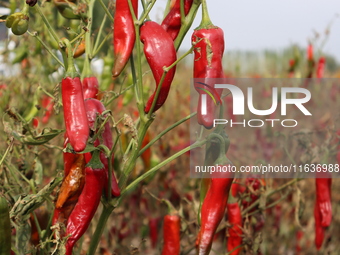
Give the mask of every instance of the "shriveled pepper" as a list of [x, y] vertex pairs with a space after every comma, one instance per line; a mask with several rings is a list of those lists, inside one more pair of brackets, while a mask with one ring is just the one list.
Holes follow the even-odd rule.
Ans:
[[89, 98], [93, 98], [97, 99], [98, 94], [99, 90], [99, 86], [97, 77], [93, 76], [89, 76], [91, 77], [86, 77], [84, 78], [82, 83], [83, 87], [83, 90], [84, 100]]
[[[74, 208], [83, 189], [85, 182], [85, 161], [84, 154], [75, 154], [69, 153], [66, 158], [71, 160], [63, 164], [65, 168], [64, 170], [65, 176], [63, 180], [57, 200], [55, 204], [55, 208], [54, 213], [52, 220], [52, 224], [54, 225], [58, 223], [66, 226], [69, 216]], [[64, 236], [65, 234], [62, 228], [59, 236]], [[65, 159], [65, 152], [64, 157]]]
[[164, 217], [163, 230], [163, 236], [164, 242], [163, 244], [162, 255], [179, 255], [180, 253], [180, 218], [178, 214], [169, 214]]
[[9, 212], [9, 208], [6, 199], [2, 196], [0, 196], [0, 254], [2, 255], [6, 255], [11, 254], [11, 228]]
[[[181, 19], [180, 4], [180, 0], [176, 0], [174, 4], [171, 8], [169, 12], [162, 22], [161, 25], [166, 32], [170, 35], [173, 40], [175, 40], [178, 35], [179, 32], [181, 27]], [[184, 0], [184, 12], [186, 16], [189, 13], [193, 0]]]
[[[84, 150], [89, 136], [89, 127], [87, 119], [82, 88], [82, 84], [78, 74], [75, 69], [73, 59], [71, 54], [68, 54], [68, 68], [64, 78], [62, 80], [61, 91], [62, 89], [62, 100], [64, 111], [64, 119], [66, 130], [67, 136], [74, 151], [79, 152]], [[64, 40], [68, 46], [68, 51], [72, 52], [70, 44], [68, 40]]]
[[[133, 19], [130, 10], [129, 5], [127, 0], [116, 0], [116, 5], [115, 16], [113, 26], [113, 37], [114, 59], [114, 65], [112, 71], [112, 75], [115, 77], [119, 75], [125, 66], [132, 52], [134, 45], [136, 36], [135, 31]], [[131, 1], [135, 15], [137, 16], [138, 12], [138, 0], [131, 0]]]
[[[168, 67], [172, 64], [177, 60], [176, 52], [173, 41], [169, 34], [158, 24], [152, 21], [147, 21], [141, 26], [140, 33], [140, 39], [144, 46], [144, 52], [145, 56], [153, 74], [156, 84], [156, 91], [149, 97], [144, 110], [147, 114], [151, 109], [152, 104], [163, 73], [164, 72], [163, 67]], [[161, 86], [160, 90], [153, 112], [159, 109], [165, 102], [167, 98], [170, 88], [173, 79], [176, 71], [176, 66], [173, 66], [167, 73]]]
[[242, 244], [242, 217], [240, 208], [238, 204], [239, 203], [230, 203], [228, 204], [227, 205], [227, 212], [228, 222], [230, 223], [231, 227], [228, 228], [227, 237], [228, 235], [227, 244], [227, 250], [230, 254], [231, 255], [237, 255], [241, 252], [241, 248], [236, 248]]
[[[222, 59], [224, 50], [224, 34], [222, 29], [212, 24], [209, 17], [205, 1], [203, 1], [203, 16], [202, 21], [199, 27], [195, 29], [191, 39], [194, 50], [193, 78], [224, 78], [222, 63]], [[203, 82], [206, 86], [201, 83], [195, 82], [194, 87], [200, 95], [199, 98], [197, 110], [197, 117], [198, 123], [208, 129], [212, 128], [218, 101], [222, 93], [222, 89], [214, 89], [208, 79], [206, 82]], [[201, 95], [207, 93], [203, 90], [209, 90], [214, 92], [212, 94], [214, 98], [208, 95], [206, 98], [207, 114], [203, 115], [201, 107], [202, 103], [202, 99]]]

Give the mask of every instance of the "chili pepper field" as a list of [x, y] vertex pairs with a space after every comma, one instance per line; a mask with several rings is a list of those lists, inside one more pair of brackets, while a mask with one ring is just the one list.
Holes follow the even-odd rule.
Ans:
[[[26, 1], [11, 0], [0, 3], [0, 50], [0, 255], [16, 254], [117, 255], [157, 254], [168, 255], [242, 255], [340, 254], [340, 181], [339, 176], [340, 154], [340, 65], [335, 56], [326, 53], [323, 48], [331, 39], [329, 26], [325, 32], [312, 33], [303, 46], [292, 44], [281, 50], [246, 51], [229, 51], [227, 33], [214, 19], [213, 0], [169, 0], [159, 11], [155, 0], [78, 0]], [[292, 175], [274, 176], [263, 172], [276, 164], [291, 171]], [[237, 104], [236, 89], [249, 99], [245, 114], [243, 104]], [[262, 174], [244, 173], [241, 168], [262, 169]], [[235, 172], [213, 172], [211, 167], [236, 169]], [[261, 114], [273, 101], [278, 110]], [[229, 91], [215, 85], [218, 81], [229, 86]], [[204, 175], [196, 174], [197, 169], [211, 169]], [[248, 88], [241, 90], [235, 86], [243, 81]], [[190, 37], [191, 48], [186, 48], [184, 39]], [[255, 123], [266, 123], [265, 127], [254, 127]], [[243, 120], [242, 113], [248, 128], [240, 127]], [[293, 120], [298, 127], [287, 127]], [[150, 14], [157, 9], [157, 18]], [[301, 93], [288, 99], [293, 93]], [[239, 127], [229, 126], [237, 122]]]

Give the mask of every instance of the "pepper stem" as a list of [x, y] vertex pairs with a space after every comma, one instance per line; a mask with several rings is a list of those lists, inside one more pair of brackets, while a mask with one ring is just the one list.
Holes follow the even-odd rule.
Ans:
[[65, 77], [76, 78], [74, 77], [79, 77], [79, 75], [75, 67], [74, 63], [73, 54], [72, 55], [73, 50], [70, 41], [67, 39], [62, 39], [63, 43], [66, 45], [67, 51], [67, 67], [65, 75]]
[[198, 28], [196, 29], [202, 29], [212, 27], [214, 26], [210, 19], [208, 10], [206, 0], [202, 0], [202, 19], [200, 24]]

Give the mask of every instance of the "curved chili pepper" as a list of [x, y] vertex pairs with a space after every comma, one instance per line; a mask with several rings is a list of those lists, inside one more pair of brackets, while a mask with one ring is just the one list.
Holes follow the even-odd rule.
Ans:
[[237, 255], [241, 252], [241, 248], [234, 249], [237, 247], [241, 245], [242, 243], [242, 228], [241, 230], [242, 222], [242, 217], [240, 208], [238, 204], [239, 203], [230, 203], [232, 204], [227, 204], [227, 211], [228, 221], [232, 226], [228, 229], [227, 250], [228, 251], [230, 255]]
[[[113, 36], [114, 58], [114, 65], [112, 71], [112, 75], [115, 77], [119, 75], [125, 66], [132, 52], [134, 45], [136, 36], [135, 31], [133, 19], [130, 10], [129, 5], [127, 0], [116, 0], [116, 5], [115, 16], [113, 26]], [[135, 15], [137, 16], [138, 12], [138, 0], [131, 0], [131, 1]]]
[[102, 193], [102, 185], [105, 180], [105, 172], [100, 169], [93, 169], [89, 167], [85, 167], [85, 185], [76, 205], [75, 206], [68, 219], [67, 224], [66, 235], [70, 235], [66, 243], [66, 255], [72, 255], [72, 251], [75, 244], [81, 237], [85, 233], [96, 211], [99, 204]]
[[[98, 114], [102, 114], [105, 110], [105, 107], [100, 100], [92, 98], [85, 100], [85, 104], [89, 125], [92, 130], [94, 129], [94, 124], [96, 120]], [[112, 135], [109, 122], [104, 124], [104, 129], [101, 135], [104, 144], [110, 151], [113, 146], [113, 142]], [[105, 154], [101, 152], [100, 155], [101, 162], [104, 164], [103, 170], [105, 174], [106, 181], [103, 183], [105, 191], [105, 195], [107, 195], [108, 185], [108, 178], [109, 164], [108, 160], [105, 156]], [[112, 196], [117, 197], [120, 195], [120, 190], [114, 173], [112, 170], [111, 191]], [[98, 146], [101, 142], [97, 139], [94, 146]], [[112, 158], [113, 161], [113, 155]]]
[[[66, 133], [72, 147], [73, 147], [74, 151], [79, 152], [84, 150], [89, 136], [89, 127], [85, 107], [82, 88], [82, 84], [78, 74], [75, 69], [73, 59], [71, 55], [72, 54], [68, 54], [68, 67], [65, 78], [62, 81], [61, 87], [62, 95], [62, 100], [64, 111], [64, 120], [66, 129]], [[71, 48], [68, 40], [66, 40], [69, 47], [69, 52], [71, 52]]]
[[322, 225], [322, 219], [319, 206], [319, 202], [318, 204], [316, 201], [314, 209], [315, 228], [315, 244], [318, 251], [321, 248], [324, 238], [325, 233], [325, 229]]
[[225, 214], [229, 193], [233, 180], [231, 175], [226, 178], [211, 178], [211, 183], [208, 190], [202, 205], [201, 212], [201, 227], [196, 240], [197, 255], [208, 255], [210, 252], [214, 236], [215, 233], [220, 222]]
[[[164, 71], [162, 67], [167, 67], [174, 63], [177, 59], [176, 52], [173, 41], [170, 36], [160, 25], [155, 22], [151, 21], [147, 21], [141, 26], [140, 33], [140, 39], [144, 46], [144, 52], [145, 56], [153, 74], [154, 78], [156, 82], [156, 91], [149, 97], [144, 110], [147, 114], [151, 109], [152, 104], [159, 84]], [[153, 112], [159, 109], [165, 102], [167, 98], [170, 88], [173, 79], [176, 71], [176, 66], [172, 67], [165, 76], [165, 77], [156, 102]]]
[[331, 193], [331, 187], [332, 179], [330, 178], [317, 178], [315, 179], [316, 187], [316, 202], [320, 211], [321, 219], [321, 226], [325, 227], [329, 226], [332, 220], [332, 214]]
[[[191, 40], [194, 47], [194, 59], [193, 78], [224, 78], [222, 63], [222, 59], [224, 51], [224, 34], [222, 28], [211, 25], [209, 26], [196, 29], [193, 34]], [[210, 87], [204, 87], [202, 83], [195, 83], [194, 86], [196, 90], [200, 95], [197, 110], [197, 117], [198, 123], [208, 129], [213, 128], [213, 121], [214, 121], [217, 102], [222, 93], [223, 89], [214, 89], [208, 79], [207, 81], [203, 83]], [[207, 96], [207, 114], [203, 115], [201, 109], [202, 100], [201, 95], [207, 93], [202, 89], [206, 89], [214, 91], [214, 98]]]
[[[166, 32], [170, 35], [173, 40], [175, 40], [178, 35], [179, 32], [181, 27], [181, 21], [180, 4], [180, 0], [176, 0], [174, 4], [171, 8], [169, 12], [162, 22], [161, 25]], [[193, 0], [184, 0], [184, 10], [186, 16], [189, 12], [193, 2]]]
[[83, 94], [84, 100], [89, 98], [93, 98], [97, 99], [97, 96], [99, 91], [99, 87], [98, 80], [96, 77], [92, 76], [93, 77], [86, 77], [84, 78], [82, 83], [83, 87]]
[[164, 217], [163, 232], [164, 243], [163, 244], [162, 255], [179, 255], [180, 253], [180, 218], [177, 214], [175, 215], [167, 215]]

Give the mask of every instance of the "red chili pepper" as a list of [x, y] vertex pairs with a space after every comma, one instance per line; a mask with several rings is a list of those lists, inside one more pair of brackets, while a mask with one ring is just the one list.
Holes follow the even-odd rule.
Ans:
[[[150, 147], [144, 151], [141, 155], [141, 158], [144, 164], [144, 168], [147, 170], [149, 170], [151, 165], [151, 149]], [[142, 144], [141, 148], [145, 147], [150, 141], [150, 133], [151, 132], [147, 131], [144, 138], [142, 142]]]
[[[163, 67], [167, 67], [174, 63], [177, 59], [176, 52], [173, 41], [170, 36], [160, 25], [155, 22], [151, 21], [147, 21], [141, 26], [140, 33], [140, 39], [144, 46], [144, 53], [149, 64], [155, 80], [156, 82], [156, 88], [155, 92], [151, 95], [146, 104], [144, 111], [148, 113], [151, 109], [152, 104], [163, 73], [164, 72]], [[166, 75], [159, 93], [153, 112], [159, 109], [165, 102], [169, 92], [171, 84], [175, 74], [176, 68], [175, 66], [170, 69]]]
[[152, 249], [153, 248], [155, 248], [157, 244], [158, 240], [158, 228], [159, 218], [149, 218], [149, 234], [151, 242]]
[[321, 226], [325, 227], [329, 226], [332, 220], [332, 214], [331, 193], [331, 187], [332, 179], [330, 178], [317, 178], [315, 179], [316, 185], [316, 202], [320, 211], [321, 219]]
[[208, 255], [210, 252], [214, 235], [220, 222], [225, 214], [229, 193], [233, 180], [231, 176], [228, 178], [211, 178], [211, 183], [208, 190], [202, 205], [201, 212], [201, 227], [196, 240], [196, 244], [197, 254], [202, 255]]
[[[89, 135], [89, 128], [85, 108], [82, 88], [82, 84], [74, 66], [73, 58], [72, 58], [71, 54], [68, 54], [68, 69], [66, 73], [65, 77], [62, 81], [61, 89], [62, 91], [62, 100], [64, 111], [64, 119], [66, 130], [67, 136], [74, 151], [79, 152], [84, 150], [86, 146]], [[69, 46], [69, 53], [72, 50], [68, 40], [65, 40]]]
[[322, 219], [319, 206], [319, 202], [318, 204], [316, 201], [314, 209], [315, 228], [315, 244], [318, 251], [321, 247], [324, 239], [325, 229], [322, 225]]
[[[119, 75], [125, 66], [132, 52], [134, 45], [136, 36], [135, 31], [133, 19], [130, 10], [129, 5], [127, 0], [116, 0], [116, 6], [114, 22], [113, 27], [113, 36], [114, 58], [114, 64], [112, 74], [115, 77]], [[138, 12], [138, 0], [131, 0], [135, 15], [137, 16]]]
[[[180, 4], [180, 0], [176, 0], [174, 4], [167, 15], [164, 19], [161, 25], [166, 32], [170, 35], [173, 40], [175, 40], [178, 35], [179, 32], [181, 27], [181, 21]], [[184, 10], [186, 16], [189, 12], [193, 2], [193, 0], [184, 0]]]
[[232, 204], [227, 204], [227, 211], [228, 221], [232, 226], [228, 229], [227, 250], [229, 252], [231, 252], [230, 255], [237, 255], [241, 252], [241, 248], [234, 249], [237, 247], [241, 245], [242, 243], [242, 217], [240, 208], [238, 204], [239, 203], [230, 203]]
[[72, 255], [72, 251], [75, 244], [81, 237], [87, 229], [96, 211], [99, 204], [102, 193], [102, 185], [105, 180], [105, 172], [100, 169], [93, 169], [89, 167], [85, 167], [85, 185], [79, 198], [77, 203], [74, 208], [69, 217], [67, 223], [66, 235], [70, 235], [66, 243], [66, 255]]
[[307, 60], [313, 60], [313, 45], [311, 44], [309, 44], [307, 48]]
[[82, 82], [83, 88], [83, 94], [84, 100], [89, 98], [93, 98], [97, 99], [97, 97], [99, 89], [98, 80], [97, 78], [93, 76], [94, 77], [85, 77], [83, 80], [83, 84]]
[[164, 217], [163, 230], [163, 235], [164, 241], [163, 246], [162, 255], [179, 255], [180, 253], [180, 217], [176, 214], [174, 215], [167, 215]]
[[320, 57], [317, 65], [317, 69], [316, 73], [317, 71], [316, 77], [320, 79], [324, 77], [324, 73], [325, 65], [326, 60], [325, 57]]
[[44, 115], [41, 120], [43, 124], [49, 123], [48, 122], [52, 113], [53, 107], [53, 99], [50, 97], [46, 95], [42, 97], [42, 107], [45, 108], [45, 112]]
[[307, 59], [308, 63], [307, 74], [307, 78], [312, 78], [313, 74], [313, 72], [315, 64], [313, 54], [313, 45], [311, 44], [309, 44], [307, 50]]
[[[200, 26], [196, 28], [192, 36], [191, 40], [194, 47], [194, 61], [193, 78], [223, 78], [224, 76], [222, 64], [222, 59], [224, 51], [224, 34], [222, 29], [212, 24], [208, 16], [207, 11], [205, 6], [203, 6], [203, 18]], [[194, 87], [200, 95], [197, 110], [197, 117], [198, 123], [208, 129], [212, 128], [216, 109], [217, 101], [220, 101], [220, 97], [222, 93], [222, 89], [214, 89], [208, 79], [204, 84], [208, 85], [205, 87], [200, 83], [195, 82]], [[206, 93], [203, 89], [215, 91], [211, 94], [215, 97], [207, 96], [207, 114], [203, 115], [201, 107], [202, 103], [202, 99], [201, 95]]]
[[[92, 98], [85, 100], [85, 104], [89, 125], [92, 130], [94, 129], [94, 125], [97, 115], [101, 114], [105, 111], [105, 107], [101, 101]], [[109, 122], [105, 122], [104, 129], [101, 135], [103, 142], [103, 144], [111, 150], [113, 146], [113, 142], [112, 135]], [[106, 180], [103, 184], [105, 191], [105, 195], [107, 195], [108, 185], [108, 178], [109, 164], [108, 160], [105, 156], [101, 151], [100, 156], [101, 161], [104, 165], [103, 171], [105, 172]], [[120, 195], [120, 190], [114, 173], [112, 170], [111, 191], [112, 196], [117, 197]], [[100, 143], [98, 138], [94, 146], [98, 146]], [[113, 155], [112, 160], [113, 162]]]

